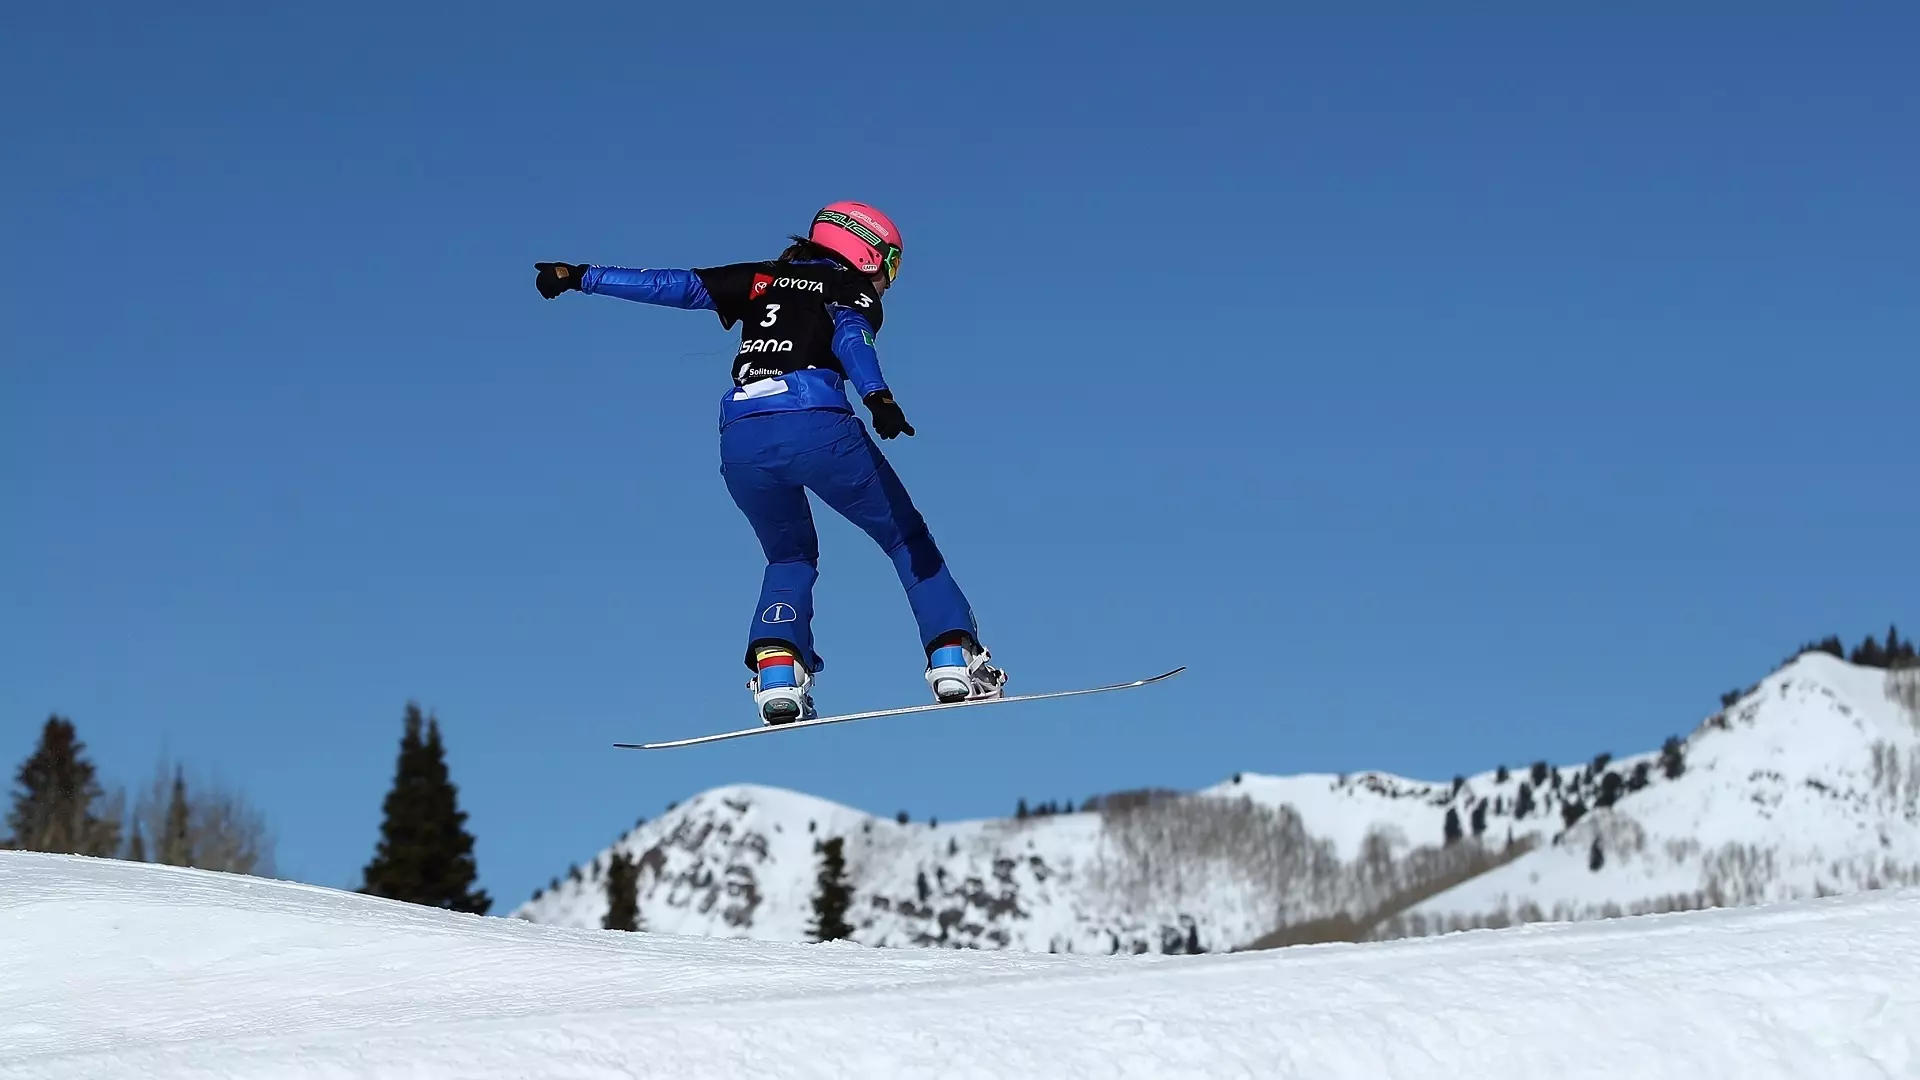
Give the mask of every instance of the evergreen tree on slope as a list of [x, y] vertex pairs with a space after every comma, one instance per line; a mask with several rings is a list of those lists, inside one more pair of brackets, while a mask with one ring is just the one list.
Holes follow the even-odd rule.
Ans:
[[38, 746], [18, 770], [12, 805], [7, 821], [11, 836], [7, 846], [23, 850], [111, 857], [120, 850], [120, 813], [106, 805], [106, 798], [71, 721], [54, 714], [45, 723]]
[[487, 893], [473, 888], [477, 875], [473, 838], [465, 826], [467, 815], [457, 807], [457, 788], [450, 780], [437, 718], [423, 718], [417, 704], [408, 703], [393, 786], [384, 802], [381, 836], [374, 858], [366, 867], [361, 892], [456, 911], [485, 915], [492, 903]]
[[624, 852], [616, 851], [611, 858], [606, 876], [606, 892], [608, 900], [608, 911], [603, 920], [603, 929], [637, 932], [644, 926], [639, 912], [637, 889], [639, 874], [639, 863]]
[[157, 838], [157, 861], [164, 865], [183, 866], [194, 866], [190, 808], [182, 769], [176, 768], [162, 831]]
[[818, 887], [813, 900], [814, 921], [808, 930], [814, 942], [850, 938], [853, 929], [845, 920], [851, 901], [851, 889], [847, 881], [842, 838], [836, 837], [814, 845], [821, 858], [817, 882]]

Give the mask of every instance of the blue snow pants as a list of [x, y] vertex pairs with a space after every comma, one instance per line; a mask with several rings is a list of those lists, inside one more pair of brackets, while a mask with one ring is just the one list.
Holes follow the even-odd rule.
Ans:
[[755, 531], [768, 563], [748, 638], [746, 664], [752, 670], [754, 646], [776, 641], [791, 646], [810, 671], [819, 672], [825, 664], [813, 647], [811, 624], [819, 550], [807, 490], [869, 535], [892, 560], [915, 617], [924, 647], [954, 630], [977, 635], [972, 610], [899, 478], [855, 415], [838, 410], [808, 409], [762, 413], [733, 420], [721, 429], [721, 471], [730, 494]]

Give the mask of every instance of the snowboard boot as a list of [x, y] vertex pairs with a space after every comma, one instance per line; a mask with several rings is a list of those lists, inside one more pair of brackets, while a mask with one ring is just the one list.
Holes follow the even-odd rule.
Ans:
[[1001, 697], [1007, 678], [1006, 672], [991, 664], [989, 652], [969, 635], [955, 634], [939, 638], [930, 650], [926, 678], [937, 702], [945, 703]]
[[778, 725], [816, 716], [810, 690], [813, 678], [791, 649], [776, 645], [758, 646], [754, 651], [757, 672], [748, 682], [748, 687], [753, 693], [757, 711], [766, 725]]

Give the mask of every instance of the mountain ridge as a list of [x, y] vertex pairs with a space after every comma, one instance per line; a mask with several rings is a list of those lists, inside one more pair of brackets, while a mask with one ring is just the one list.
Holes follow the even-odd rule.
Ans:
[[576, 873], [511, 913], [533, 922], [596, 927], [606, 908], [602, 876], [615, 849], [640, 862], [640, 915], [648, 928], [673, 933], [783, 940], [804, 939], [816, 871], [814, 841], [843, 835], [855, 900], [848, 917], [861, 944], [1070, 952], [1187, 952], [1242, 948], [1289, 928], [1339, 919], [1372, 936], [1403, 936], [1485, 925], [1763, 902], [1920, 881], [1920, 707], [1894, 698], [1920, 671], [1888, 672], [1817, 652], [1800, 654], [1662, 750], [1517, 770], [1502, 767], [1440, 783], [1375, 771], [1281, 776], [1245, 772], [1184, 796], [1122, 800], [1102, 811], [906, 824], [803, 793], [748, 783], [706, 790], [630, 830]]

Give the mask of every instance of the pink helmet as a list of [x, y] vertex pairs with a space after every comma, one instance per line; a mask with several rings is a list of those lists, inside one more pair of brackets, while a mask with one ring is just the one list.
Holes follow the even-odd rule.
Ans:
[[900, 231], [888, 217], [871, 206], [856, 201], [837, 201], [821, 209], [814, 218], [808, 239], [848, 259], [861, 272], [868, 275], [883, 274], [890, 285], [897, 276], [902, 247]]

